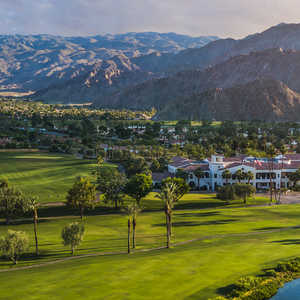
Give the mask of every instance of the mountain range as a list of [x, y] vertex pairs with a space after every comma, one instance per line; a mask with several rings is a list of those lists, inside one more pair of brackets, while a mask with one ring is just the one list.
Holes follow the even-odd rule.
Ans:
[[4, 35], [0, 36], [0, 91], [34, 91], [74, 79], [75, 81], [80, 77], [84, 82], [89, 80], [94, 74], [99, 72], [108, 78], [108, 85], [111, 78], [123, 72], [140, 70], [131, 60], [143, 56], [152, 54], [157, 55], [165, 53], [170, 53], [175, 54], [184, 49], [196, 47], [201, 47], [206, 44], [217, 39], [217, 37], [193, 37], [171, 33], [162, 34], [153, 32], [147, 32], [143, 33], [132, 33], [117, 35], [102, 35], [86, 37], [68, 37], [45, 35], [31, 35], [26, 36], [18, 35]]
[[[100, 107], [139, 109], [150, 109], [154, 106], [158, 111], [156, 118], [165, 119], [194, 119], [209, 118], [222, 120], [233, 119], [297, 120], [298, 104], [300, 89], [300, 24], [279, 24], [260, 33], [251, 35], [239, 40], [231, 39], [219, 39], [213, 36], [195, 38], [171, 33], [167, 34], [151, 33], [130, 33], [122, 35], [110, 35], [90, 37], [76, 37], [68, 38], [43, 35], [35, 36], [0, 36], [0, 69], [1, 75], [0, 86], [3, 91], [34, 91], [30, 99], [56, 103], [76, 103], [91, 102]], [[260, 104], [264, 103], [262, 112], [254, 108], [258, 108]]]

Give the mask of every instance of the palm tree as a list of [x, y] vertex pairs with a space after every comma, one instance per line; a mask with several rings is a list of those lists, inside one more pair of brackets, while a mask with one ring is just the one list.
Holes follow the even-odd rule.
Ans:
[[164, 202], [164, 210], [166, 218], [166, 235], [167, 239], [166, 248], [170, 248], [171, 229], [172, 223], [172, 212], [174, 205], [176, 196], [175, 195], [175, 188], [176, 188], [175, 184], [171, 183], [166, 183], [168, 184], [164, 185], [160, 192], [157, 196], [160, 199]]
[[227, 168], [224, 172], [223, 170], [222, 177], [222, 178], [226, 180], [226, 184], [227, 186], [228, 182], [232, 177], [232, 174], [231, 173]]
[[[278, 197], [278, 202], [280, 205], [281, 201], [282, 190], [281, 192], [281, 190], [283, 185], [282, 182], [282, 173], [284, 162], [284, 156], [287, 152], [287, 149], [285, 145], [282, 145], [280, 148], [280, 152], [282, 156], [281, 161], [281, 169], [280, 186], [280, 191]], [[282, 189], [285, 190], [285, 188]]]
[[37, 211], [39, 203], [38, 202], [38, 198], [36, 197], [30, 197], [29, 200], [29, 205], [30, 209], [33, 213], [34, 231], [35, 241], [36, 251], [36, 255], [37, 257], [39, 253], [38, 246], [38, 240], [37, 231], [38, 215]]
[[131, 203], [125, 207], [124, 206], [124, 210], [128, 216], [128, 253], [132, 252], [131, 251], [131, 239], [130, 240], [131, 232], [131, 228], [133, 229], [132, 244], [133, 248], [137, 247], [136, 246], [135, 236], [136, 228], [136, 222], [137, 216], [140, 211], [141, 210], [139, 206], [134, 202], [135, 203]]
[[205, 173], [201, 168], [197, 168], [194, 172], [194, 175], [197, 177], [198, 181], [198, 186], [200, 189], [200, 179], [204, 177]]
[[250, 181], [254, 179], [254, 174], [250, 171], [248, 171], [245, 175], [246, 179], [248, 180], [248, 184], [250, 184]]
[[274, 166], [274, 157], [276, 154], [276, 150], [274, 146], [272, 144], [267, 150], [267, 155], [269, 159], [269, 170], [270, 174], [269, 179], [270, 177], [270, 184], [269, 182], [270, 188], [269, 187], [270, 192], [270, 204], [272, 203], [273, 199], [273, 179], [272, 181]]
[[141, 209], [136, 203], [134, 203], [132, 209], [132, 223], [133, 227], [132, 240], [132, 246], [135, 250], [136, 246], [136, 237], [135, 239], [136, 233], [136, 229], [137, 221], [136, 223], [138, 213], [142, 210]]
[[240, 169], [235, 172], [235, 176], [238, 180], [239, 184], [244, 178], [244, 172]]

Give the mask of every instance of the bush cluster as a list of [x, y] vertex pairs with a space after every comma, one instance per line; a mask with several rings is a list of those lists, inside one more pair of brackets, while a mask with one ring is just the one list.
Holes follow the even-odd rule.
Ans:
[[224, 296], [219, 296], [213, 300], [227, 300], [231, 299], [238, 300], [265, 300], [269, 299], [275, 295], [280, 287], [287, 282], [292, 280], [298, 276], [300, 272], [300, 258], [296, 258], [287, 262], [283, 262], [278, 264], [274, 269], [269, 269], [261, 276], [254, 277], [254, 276], [243, 277], [230, 287], [231, 289], [228, 295]]
[[236, 200], [237, 198], [235, 191], [235, 189], [234, 185], [225, 185], [227, 186], [219, 187], [218, 186], [217, 193], [217, 198], [221, 200], [226, 201]]

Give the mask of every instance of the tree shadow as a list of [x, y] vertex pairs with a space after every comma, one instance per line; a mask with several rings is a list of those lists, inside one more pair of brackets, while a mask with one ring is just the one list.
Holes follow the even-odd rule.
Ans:
[[223, 207], [228, 205], [227, 203], [223, 201], [217, 202], [212, 202], [208, 201], [206, 202], [182, 202], [176, 203], [175, 208], [173, 209], [177, 210], [194, 209], [203, 209], [216, 208]]
[[220, 215], [220, 212], [215, 211], [213, 212], [198, 212], [196, 213], [192, 212], [180, 213], [176, 213], [176, 217], [207, 217]]
[[[79, 210], [66, 206], [51, 206], [47, 207], [41, 207], [38, 212], [39, 217], [42, 218], [53, 217], [74, 216], [80, 216]], [[116, 209], [111, 207], [103, 206], [97, 206], [93, 209], [86, 209], [84, 213], [84, 216], [92, 216], [108, 214], [116, 214], [121, 212], [121, 208]]]
[[278, 243], [284, 245], [296, 245], [300, 244], [300, 239], [287, 239], [283, 240], [273, 241], [270, 243]]
[[284, 227], [263, 227], [261, 228], [257, 228], [253, 230], [258, 231], [274, 230], [278, 230], [286, 228]]
[[[223, 225], [239, 221], [239, 219], [225, 219], [223, 220], [215, 220], [202, 222], [188, 221], [173, 222], [172, 225], [174, 227], [182, 227], [197, 226], [216, 225]], [[152, 225], [156, 227], [162, 226], [166, 226], [165, 223], [159, 223], [157, 224]]]
[[217, 294], [222, 295], [220, 296], [225, 296], [230, 294], [236, 287], [236, 285], [235, 284], [231, 284], [223, 287], [221, 287], [216, 290]]
[[[33, 224], [33, 220], [31, 219], [21, 219], [19, 220], [14, 220], [12, 221], [8, 224], [7, 225], [5, 221], [0, 221], [0, 226], [17, 226], [22, 225]], [[50, 221], [51, 220], [44, 219], [40, 219], [39, 218], [38, 223], [45, 223]]]

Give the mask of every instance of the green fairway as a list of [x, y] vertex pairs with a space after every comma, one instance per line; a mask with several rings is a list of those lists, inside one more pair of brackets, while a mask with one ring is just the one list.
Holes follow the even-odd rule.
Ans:
[[[0, 299], [18, 299], [23, 297], [27, 299], [174, 299], [207, 299], [216, 295], [218, 289], [232, 283], [243, 275], [256, 274], [263, 268], [274, 265], [280, 260], [299, 255], [300, 251], [299, 241], [300, 229], [299, 225], [300, 205], [286, 206], [242, 208], [191, 210], [177, 210], [174, 214], [174, 232], [173, 243], [188, 242], [168, 250], [165, 249], [142, 253], [111, 255], [83, 258], [28, 270], [0, 273], [1, 287]], [[122, 252], [126, 251], [126, 235], [127, 229], [126, 216], [118, 214], [89, 216], [85, 221], [87, 233], [76, 255], [89, 253]], [[55, 259], [68, 257], [70, 251], [61, 244], [60, 231], [63, 226], [77, 218], [70, 216], [62, 218], [53, 218], [42, 220], [39, 225], [41, 256], [38, 260], [28, 257], [20, 262], [18, 267], [44, 262]], [[160, 211], [155, 212], [144, 212], [138, 217], [137, 238], [138, 250], [162, 246], [165, 244], [164, 214]], [[0, 226], [0, 236], [9, 228], [26, 231], [31, 237], [31, 252], [34, 248], [31, 222], [22, 222], [18, 225]], [[0, 263], [0, 268], [9, 268], [11, 264], [3, 259]], [[14, 288], [19, 282], [23, 282], [20, 290]]]
[[39, 197], [41, 202], [57, 202], [64, 201], [66, 193], [73, 183], [75, 178], [80, 175], [90, 175], [95, 168], [95, 161], [77, 159], [69, 155], [44, 153], [40, 152], [33, 153], [27, 152], [0, 152], [0, 178], [6, 178], [25, 192], [40, 196]]

